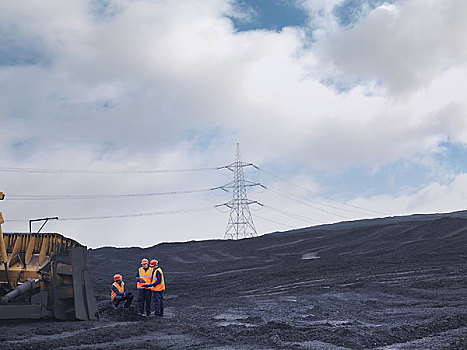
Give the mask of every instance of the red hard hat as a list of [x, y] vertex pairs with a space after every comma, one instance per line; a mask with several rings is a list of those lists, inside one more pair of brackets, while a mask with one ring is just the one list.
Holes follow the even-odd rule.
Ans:
[[157, 266], [158, 265], [158, 261], [154, 259], [150, 261], [150, 266], [153, 267]]
[[148, 264], [149, 263], [148, 259], [144, 258], [141, 260], [141, 264]]
[[114, 281], [116, 281], [122, 279], [122, 276], [119, 274], [115, 274], [114, 277]]

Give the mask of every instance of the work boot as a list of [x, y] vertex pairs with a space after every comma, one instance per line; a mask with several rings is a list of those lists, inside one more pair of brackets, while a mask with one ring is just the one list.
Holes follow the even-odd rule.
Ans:
[[118, 306], [115, 304], [113, 304], [113, 308], [116, 309], [118, 309]]
[[141, 312], [136, 313], [140, 316], [145, 317], [146, 315]]

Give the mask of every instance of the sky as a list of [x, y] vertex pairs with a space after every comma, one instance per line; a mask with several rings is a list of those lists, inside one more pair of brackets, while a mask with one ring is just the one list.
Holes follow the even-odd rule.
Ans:
[[[21, 1], [0, 1], [0, 190], [6, 195], [0, 206], [5, 222], [2, 226], [3, 232], [28, 232], [30, 218], [60, 217], [47, 223], [43, 232], [59, 232], [89, 247], [114, 246], [152, 246], [156, 243], [224, 238], [230, 208], [220, 205], [232, 199], [232, 193], [218, 188], [233, 181], [233, 173], [222, 167], [235, 161], [237, 142], [244, 162], [256, 165], [243, 168], [245, 179], [265, 186], [248, 187], [248, 198], [261, 203], [249, 206], [258, 234], [349, 220], [421, 213], [447, 212], [467, 209], [467, 2], [460, 0], [407, 0], [399, 1], [359, 0], [73, 0]], [[41, 223], [33, 223], [32, 230], [39, 230]]]

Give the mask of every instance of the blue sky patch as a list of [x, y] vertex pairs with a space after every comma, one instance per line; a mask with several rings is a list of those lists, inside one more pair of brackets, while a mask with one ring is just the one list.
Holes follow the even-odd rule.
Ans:
[[393, 163], [387, 164], [374, 171], [370, 169], [362, 167], [353, 167], [341, 172], [326, 172], [316, 173], [317, 178], [323, 179], [323, 185], [328, 193], [335, 193], [332, 195], [345, 199], [360, 196], [364, 197], [378, 195], [399, 195], [410, 194], [434, 182], [444, 185], [450, 182], [455, 175], [467, 173], [467, 148], [460, 144], [448, 143], [444, 143], [439, 146], [443, 148], [443, 152], [431, 155], [431, 161], [423, 162], [425, 161], [415, 159], [414, 161], [402, 160]]
[[37, 143], [35, 139], [31, 138], [27, 139], [22, 139], [15, 142], [11, 144], [11, 153], [14, 157], [16, 161], [29, 160], [34, 153], [33, 150], [37, 147]]
[[385, 3], [394, 3], [394, 0], [346, 0], [334, 7], [333, 13], [336, 18], [341, 26], [348, 26], [353, 24], [361, 19], [368, 11], [380, 6]]
[[458, 173], [467, 173], [467, 147], [465, 144], [446, 142], [440, 144], [440, 146], [443, 150], [443, 152], [435, 157], [440, 162], [447, 162], [450, 166], [453, 172]]
[[0, 66], [32, 65], [43, 64], [43, 65], [50, 64], [51, 60], [40, 38], [36, 38], [28, 35], [23, 35], [16, 26], [6, 23], [0, 26]]
[[122, 6], [120, 4], [110, 0], [91, 0], [89, 7], [90, 12], [100, 20], [107, 17], [114, 17], [123, 11]]
[[[354, 166], [341, 171], [330, 170], [312, 171], [306, 167], [298, 165], [291, 167], [278, 164], [258, 164], [261, 168], [274, 174], [281, 174], [281, 178], [290, 179], [299, 174], [309, 174], [320, 181], [321, 190], [328, 197], [338, 200], [344, 201], [359, 197], [368, 197], [380, 195], [389, 195], [393, 196], [410, 195], [434, 182], [444, 185], [450, 183], [455, 175], [467, 173], [467, 147], [461, 144], [447, 142], [439, 145], [442, 151], [425, 157], [415, 157], [409, 160], [401, 160], [384, 165], [376, 169], [362, 166]], [[269, 183], [274, 182], [273, 178], [264, 178], [261, 173], [251, 175], [251, 180]]]
[[238, 7], [241, 11], [251, 15], [247, 20], [236, 18], [231, 18], [237, 31], [262, 30], [271, 30], [280, 31], [282, 28], [290, 26], [301, 26], [305, 25], [308, 17], [306, 12], [298, 6], [296, 1], [290, 0], [240, 0], [236, 2]]
[[[345, 200], [357, 197], [365, 197], [379, 195], [401, 195], [411, 193], [427, 184], [432, 178], [432, 171], [418, 163], [414, 163], [406, 161], [399, 161], [381, 167], [375, 171], [364, 167], [352, 167], [340, 172], [326, 172], [320, 173], [317, 177], [324, 180], [323, 186], [326, 192], [330, 194], [332, 198], [339, 198]], [[401, 188], [401, 184], [405, 185]]]
[[116, 101], [108, 99], [104, 99], [106, 100], [100, 100], [96, 102], [95, 106], [97, 110], [108, 110], [116, 107], [118, 104]]
[[219, 147], [219, 145], [226, 144], [230, 142], [233, 135], [229, 132], [220, 126], [214, 126], [205, 126], [187, 131], [185, 135], [186, 135], [186, 139], [190, 142], [192, 149], [198, 152], [203, 152], [208, 150], [212, 147]]

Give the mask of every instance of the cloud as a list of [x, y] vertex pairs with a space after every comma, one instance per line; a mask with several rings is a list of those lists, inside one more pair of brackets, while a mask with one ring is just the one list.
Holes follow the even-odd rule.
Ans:
[[358, 198], [352, 201], [351, 204], [366, 207], [369, 205], [382, 211], [394, 213], [395, 215], [400, 214], [427, 213], [447, 212], [465, 209], [465, 199], [467, 195], [467, 174], [461, 174], [456, 176], [453, 180], [444, 185], [436, 182], [428, 184], [420, 190], [408, 195], [392, 196], [388, 195], [384, 195], [367, 198]]
[[[47, 43], [43, 49], [50, 64], [46, 66], [39, 64], [8, 66], [2, 69], [2, 84], [12, 87], [4, 95], [1, 108], [13, 124], [18, 119], [28, 120], [19, 124], [24, 141], [50, 148], [72, 143], [101, 150], [101, 143], [107, 145], [108, 150], [139, 152], [151, 149], [169, 149], [176, 146], [194, 130], [215, 126], [219, 130], [238, 137], [250, 148], [257, 148], [262, 161], [270, 161], [273, 157], [290, 156], [303, 162], [303, 150], [310, 147], [327, 157], [319, 164], [329, 167], [360, 161], [364, 164], [391, 162], [400, 157], [433, 150], [433, 143], [440, 139], [440, 130], [431, 129], [422, 119], [454, 103], [461, 119], [465, 98], [454, 102], [447, 96], [427, 111], [413, 100], [392, 102], [385, 97], [372, 95], [368, 86], [354, 88], [346, 93], [340, 93], [323, 84], [322, 63], [316, 60], [329, 47], [339, 50], [331, 57], [359, 63], [366, 60], [357, 55], [353, 57], [347, 43], [342, 44], [347, 34], [338, 30], [331, 38], [323, 37], [309, 48], [304, 47], [304, 32], [297, 28], [285, 28], [281, 32], [255, 31], [236, 33], [230, 20], [226, 16], [235, 12], [231, 2], [213, 1], [179, 2], [173, 1], [145, 2], [109, 2], [103, 14], [96, 15], [80, 2], [71, 4], [73, 11], [62, 5], [52, 6], [40, 2], [34, 10], [20, 2], [17, 8], [4, 16], [21, 28], [31, 27], [39, 42]], [[334, 4], [314, 2], [302, 3], [315, 11], [314, 17], [330, 24]], [[358, 28], [368, 22], [377, 28], [381, 22], [371, 17], [386, 9], [379, 8], [348, 31], [357, 34], [369, 31]], [[391, 45], [391, 35], [385, 32], [380, 42], [367, 43], [378, 56], [381, 46]], [[425, 99], [433, 99], [437, 77], [426, 76], [433, 85], [418, 93]], [[445, 137], [462, 138], [464, 127], [441, 130]], [[274, 156], [267, 154], [278, 139], [283, 144]], [[26, 43], [32, 40], [24, 30], [19, 30], [19, 41]], [[423, 130], [412, 135], [412, 140], [403, 140], [414, 128]], [[392, 68], [399, 66], [399, 59], [389, 59]], [[368, 142], [373, 145], [370, 152], [362, 150]], [[448, 55], [450, 51], [437, 48]]]
[[467, 60], [467, 25], [463, 19], [467, 13], [467, 5], [464, 1], [454, 0], [440, 2], [436, 1], [412, 0], [414, 1], [397, 2], [393, 5], [385, 4], [376, 8], [366, 16], [349, 28], [339, 28], [331, 32], [328, 37], [319, 43], [319, 55], [322, 62], [329, 63], [329, 70], [336, 74], [336, 79], [356, 81], [375, 81], [387, 88], [392, 95], [400, 96], [427, 86], [439, 75], [452, 68], [465, 68]]
[[[104, 170], [198, 168], [224, 165], [233, 161], [235, 144], [240, 141], [245, 160], [270, 166], [307, 183], [324, 193], [324, 181], [313, 174], [318, 171], [337, 173], [353, 167], [372, 169], [411, 159], [431, 159], [450, 143], [467, 144], [466, 106], [467, 74], [465, 59], [464, 3], [449, 1], [424, 6], [417, 0], [376, 8], [347, 28], [341, 28], [333, 10], [341, 1], [300, 1], [300, 6], [310, 12], [310, 25], [304, 28], [284, 27], [281, 31], [255, 30], [238, 32], [230, 18], [243, 16], [235, 2], [215, 0], [185, 1], [116, 1], [36, 1], [33, 6], [27, 1], [8, 2], [0, 14], [0, 45], [6, 49], [0, 53], [0, 103], [2, 164], [21, 167]], [[5, 193], [138, 193], [219, 185], [231, 181], [230, 174], [113, 177], [73, 175], [54, 176], [1, 174]], [[132, 245], [127, 231], [141, 232], [140, 245], [169, 239], [165, 232], [174, 232], [171, 241], [194, 237], [222, 237], [224, 215], [215, 212], [206, 216], [194, 215], [173, 229], [170, 218], [117, 219], [108, 233], [109, 223], [63, 222], [50, 224], [78, 233], [97, 246], [110, 237], [118, 237], [118, 244]], [[218, 204], [230, 197], [214, 196], [145, 201], [105, 202], [17, 203], [8, 205], [8, 218], [51, 216], [65, 217], [146, 212]], [[147, 236], [157, 221], [155, 237]]]

